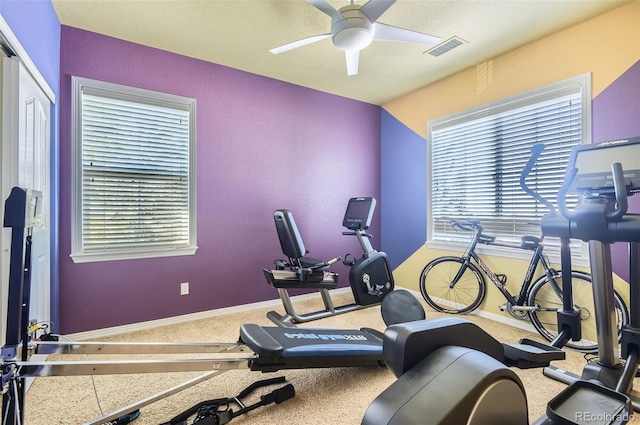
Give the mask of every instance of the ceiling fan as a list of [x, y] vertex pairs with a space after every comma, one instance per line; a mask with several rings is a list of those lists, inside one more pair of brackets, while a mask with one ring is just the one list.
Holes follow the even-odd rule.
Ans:
[[337, 10], [325, 0], [305, 0], [310, 4], [331, 17], [331, 32], [302, 39], [270, 50], [274, 55], [291, 50], [331, 37], [334, 45], [346, 53], [347, 72], [349, 76], [358, 74], [359, 53], [374, 40], [395, 41], [431, 45], [439, 43], [441, 38], [418, 32], [377, 22], [378, 18], [396, 2], [396, 0], [370, 0], [362, 6], [354, 5], [354, 0], [351, 0], [351, 4]]

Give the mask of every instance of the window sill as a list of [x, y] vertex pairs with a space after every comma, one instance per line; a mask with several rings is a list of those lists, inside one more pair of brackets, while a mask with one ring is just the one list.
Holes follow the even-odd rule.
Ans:
[[190, 247], [168, 250], [169, 249], [156, 250], [134, 251], [107, 253], [79, 253], [71, 254], [70, 256], [75, 263], [103, 262], [108, 261], [116, 261], [138, 259], [183, 256], [194, 255], [198, 248], [196, 245], [192, 247]]

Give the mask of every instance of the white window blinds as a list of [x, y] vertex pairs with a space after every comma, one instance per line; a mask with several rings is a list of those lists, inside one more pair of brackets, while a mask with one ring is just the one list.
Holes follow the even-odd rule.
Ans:
[[556, 197], [563, 180], [567, 161], [571, 148], [585, 140], [585, 106], [583, 88], [586, 84], [582, 79], [575, 79], [472, 111], [430, 122], [430, 174], [431, 241], [453, 241], [468, 240], [468, 235], [453, 230], [447, 221], [437, 219], [443, 217], [463, 219], [471, 218], [480, 220], [487, 233], [506, 241], [518, 241], [522, 235], [540, 235], [539, 219], [550, 211], [522, 190], [519, 183], [521, 172], [530, 157], [530, 147], [541, 142], [547, 147], [527, 180], [528, 186], [556, 205]]
[[195, 242], [193, 196], [193, 117], [194, 100], [80, 79], [77, 83], [76, 133], [79, 138], [76, 145], [76, 174], [74, 178], [78, 195], [74, 228], [77, 245], [73, 251], [74, 260], [82, 255], [104, 259], [133, 258], [181, 254], [179, 250], [193, 248]]

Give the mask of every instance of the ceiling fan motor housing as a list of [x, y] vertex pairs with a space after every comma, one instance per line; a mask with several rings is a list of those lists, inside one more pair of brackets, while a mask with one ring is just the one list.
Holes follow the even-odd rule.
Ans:
[[331, 31], [333, 44], [340, 49], [345, 51], [360, 50], [365, 48], [373, 41], [374, 35], [374, 25], [365, 14], [361, 12], [359, 6], [350, 5], [342, 8], [339, 11], [342, 15], [344, 19], [332, 18]]

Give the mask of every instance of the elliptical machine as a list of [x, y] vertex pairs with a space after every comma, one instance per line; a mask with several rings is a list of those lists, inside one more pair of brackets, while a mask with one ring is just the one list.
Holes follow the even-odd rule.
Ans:
[[[628, 214], [627, 197], [640, 191], [640, 137], [594, 145], [582, 145], [572, 149], [563, 186], [559, 191], [558, 204], [561, 215], [549, 214], [543, 218], [541, 225], [544, 236], [581, 239], [589, 243], [599, 354], [599, 361], [588, 363], [580, 377], [547, 365], [544, 374], [571, 384], [548, 403], [546, 412], [534, 425], [599, 423], [621, 425], [627, 423], [633, 409], [639, 410], [640, 402], [629, 396], [640, 359], [640, 214]], [[504, 366], [508, 352], [518, 352], [522, 347], [498, 343], [472, 324], [457, 318], [445, 318], [390, 326], [385, 332], [383, 346], [383, 360], [399, 379], [375, 399], [366, 412], [362, 423], [368, 425], [416, 423], [428, 417], [432, 424], [464, 423], [469, 424], [529, 424], [524, 388], [518, 377]], [[630, 324], [623, 328], [621, 337], [623, 365], [616, 353], [617, 328], [615, 318], [610, 245], [614, 242], [628, 242], [630, 247]], [[571, 314], [572, 304], [569, 294], [563, 293], [563, 302], [571, 308], [559, 310], [559, 335], [553, 346], [561, 345], [563, 339], [579, 337], [571, 328], [580, 323], [578, 315]], [[567, 211], [566, 193], [576, 193], [584, 196], [573, 212]]]
[[[629, 396], [640, 362], [640, 214], [628, 214], [628, 197], [640, 191], [640, 137], [630, 139], [607, 142], [596, 145], [584, 145], [573, 148], [564, 182], [558, 197], [558, 207], [562, 215], [553, 217], [545, 217], [542, 222], [542, 231], [551, 236], [570, 237], [588, 242], [593, 282], [594, 302], [598, 340], [599, 359], [586, 364], [581, 377], [551, 366], [544, 369], [545, 376], [570, 384], [587, 380], [596, 382], [619, 393]], [[630, 323], [622, 329], [620, 339], [621, 349], [618, 357], [616, 319], [614, 310], [612, 268], [610, 244], [616, 242], [627, 242], [629, 247], [630, 284]], [[583, 194], [583, 199], [572, 212], [567, 210], [565, 198], [567, 193]], [[635, 397], [630, 397], [634, 410], [640, 411], [640, 400]], [[611, 172], [602, 166], [603, 162], [611, 165]]]
[[[266, 316], [279, 326], [290, 327], [302, 323], [377, 305], [395, 288], [392, 272], [386, 254], [375, 250], [370, 243], [371, 234], [365, 233], [371, 223], [376, 204], [375, 197], [357, 197], [349, 200], [343, 221], [343, 226], [350, 230], [342, 235], [356, 235], [364, 252], [361, 258], [357, 259], [348, 253], [343, 264], [350, 266], [349, 280], [355, 303], [338, 306], [334, 305], [329, 291], [338, 287], [338, 274], [327, 270], [330, 265], [341, 260], [340, 256], [327, 261], [323, 261], [306, 256], [307, 252], [291, 211], [284, 209], [274, 211], [273, 215], [282, 251], [288, 260], [275, 260], [276, 270], [263, 269], [268, 284], [277, 289], [286, 313], [282, 315], [274, 311], [269, 311]], [[314, 289], [319, 290], [325, 309], [301, 314], [295, 312], [288, 289]]]

